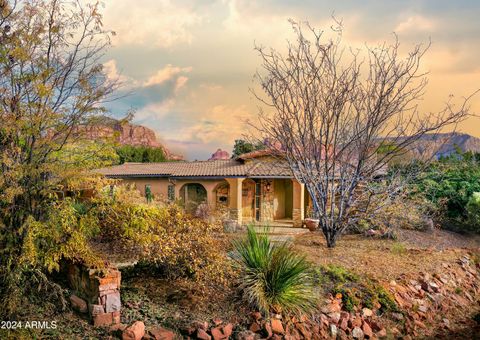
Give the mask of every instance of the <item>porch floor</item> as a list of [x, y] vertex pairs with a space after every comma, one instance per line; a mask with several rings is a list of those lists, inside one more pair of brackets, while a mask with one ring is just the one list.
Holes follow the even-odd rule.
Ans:
[[[294, 224], [293, 220], [289, 219], [279, 219], [275, 220], [266, 222], [254, 221], [248, 223], [244, 223], [247, 225], [251, 225], [261, 227], [267, 226], [271, 228], [281, 227], [286, 228], [294, 228]], [[294, 229], [298, 229], [300, 228], [296, 228]]]

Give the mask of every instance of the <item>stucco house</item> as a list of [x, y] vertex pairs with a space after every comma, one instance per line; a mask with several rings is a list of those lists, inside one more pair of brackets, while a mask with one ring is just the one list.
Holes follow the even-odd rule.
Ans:
[[144, 195], [147, 188], [158, 198], [168, 201], [178, 200], [184, 206], [187, 211], [192, 212], [202, 203], [208, 204], [209, 208], [224, 213], [226, 218], [236, 221], [240, 224], [257, 223], [267, 223], [272, 226], [301, 226], [309, 200], [303, 184], [294, 179], [291, 171], [285, 161], [272, 157], [268, 151], [255, 151], [241, 156], [234, 159], [184, 162], [138, 163], [127, 163], [97, 170], [100, 173], [111, 178], [121, 179], [122, 183], [133, 184]]

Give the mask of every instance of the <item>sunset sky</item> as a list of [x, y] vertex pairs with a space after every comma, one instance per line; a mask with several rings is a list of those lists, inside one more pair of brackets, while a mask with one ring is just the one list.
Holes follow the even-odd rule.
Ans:
[[[443, 0], [379, 1], [368, 0], [334, 1], [253, 1], [231, 0], [174, 1], [162, 0], [104, 0], [104, 25], [117, 33], [105, 60], [106, 68], [111, 76], [120, 78], [123, 82], [122, 93], [130, 94], [109, 106], [114, 115], [120, 117], [130, 109], [136, 109], [134, 122], [152, 128], [167, 147], [189, 159], [207, 159], [218, 147], [231, 152], [234, 140], [248, 131], [243, 121], [256, 116], [258, 103], [249, 92], [249, 87], [253, 87], [252, 78], [261, 61], [253, 48], [255, 43], [282, 49], [293, 33], [287, 18], [310, 22], [313, 27], [329, 29], [332, 13], [343, 21], [345, 42], [355, 46], [372, 45], [385, 41], [392, 41], [392, 31], [397, 33], [403, 48], [407, 49], [417, 43], [432, 41], [432, 46], [424, 60], [424, 68], [430, 72], [427, 93], [421, 106], [424, 111], [439, 111], [451, 93], [457, 97], [468, 95], [480, 87], [480, 1]], [[480, 137], [480, 118], [471, 118], [460, 127], [461, 131]], [[472, 102], [472, 110], [480, 114], [480, 94]]]

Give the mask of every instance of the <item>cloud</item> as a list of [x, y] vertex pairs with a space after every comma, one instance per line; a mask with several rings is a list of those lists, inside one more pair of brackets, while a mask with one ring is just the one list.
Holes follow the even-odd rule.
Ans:
[[188, 78], [184, 76], [179, 75], [182, 74], [191, 72], [192, 67], [183, 67], [183, 68], [171, 65], [172, 64], [167, 64], [164, 68], [159, 70], [145, 82], [143, 86], [146, 87], [154, 85], [158, 85], [164, 83], [173, 79], [174, 78], [180, 79], [180, 83], [181, 83], [180, 87], [184, 85], [188, 79]]
[[436, 22], [433, 20], [420, 15], [413, 15], [400, 22], [395, 28], [394, 31], [398, 33], [422, 31], [432, 32], [436, 26]]
[[138, 45], [167, 48], [181, 44], [189, 44], [193, 41], [193, 36], [192, 32], [194, 27], [202, 22], [201, 16], [197, 14], [193, 6], [189, 6], [183, 3], [177, 1], [163, 0], [143, 0], [140, 2], [136, 2], [129, 0], [105, 0], [104, 20], [106, 26], [113, 30], [118, 34], [113, 38], [114, 45]]

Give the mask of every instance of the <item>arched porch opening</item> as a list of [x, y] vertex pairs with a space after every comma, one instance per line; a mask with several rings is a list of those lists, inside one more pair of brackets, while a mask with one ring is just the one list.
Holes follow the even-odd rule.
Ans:
[[195, 213], [197, 209], [200, 204], [207, 204], [207, 192], [205, 188], [202, 184], [196, 183], [187, 183], [182, 186], [180, 190], [180, 196], [181, 202], [186, 212], [191, 214]]

